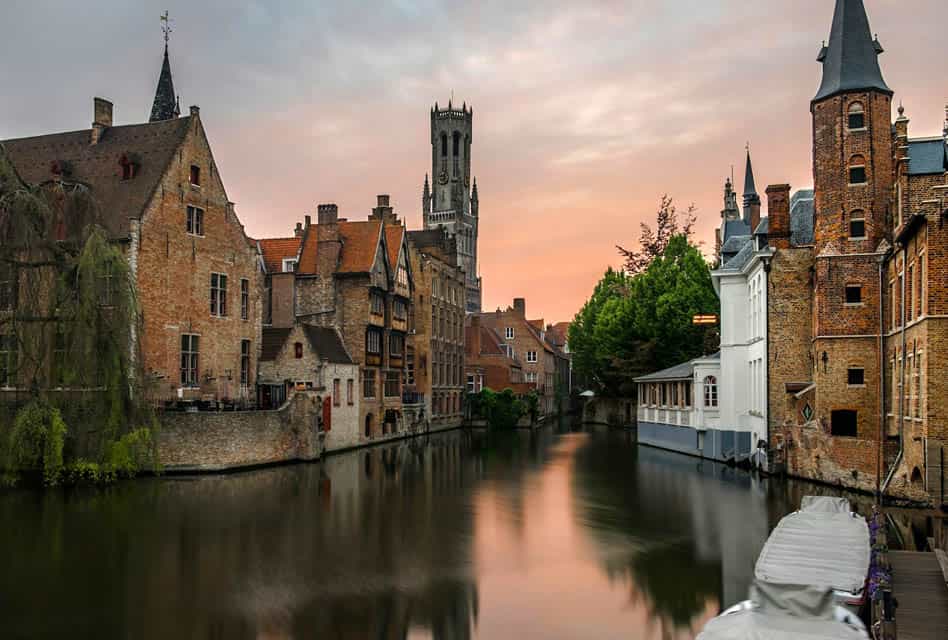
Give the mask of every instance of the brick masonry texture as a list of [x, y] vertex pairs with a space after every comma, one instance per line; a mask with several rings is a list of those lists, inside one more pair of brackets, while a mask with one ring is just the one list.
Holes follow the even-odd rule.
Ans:
[[312, 460], [319, 457], [322, 447], [318, 425], [320, 410], [316, 392], [297, 392], [281, 410], [271, 411], [222, 412], [166, 412], [161, 414], [161, 427], [158, 440], [160, 464], [168, 471], [215, 471], [298, 460]]

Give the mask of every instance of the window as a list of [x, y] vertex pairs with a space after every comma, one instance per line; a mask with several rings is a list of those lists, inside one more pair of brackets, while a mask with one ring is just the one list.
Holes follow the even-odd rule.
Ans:
[[354, 405], [354, 379], [347, 379], [347, 388], [346, 393], [347, 405], [351, 406]]
[[537, 352], [535, 351], [527, 351], [526, 354], [526, 361], [529, 363], [536, 363], [537, 361]]
[[467, 374], [467, 391], [471, 394], [476, 393], [476, 382], [474, 374]]
[[183, 334], [181, 338], [181, 385], [184, 387], [198, 387], [199, 342], [199, 336], [190, 334]]
[[227, 282], [227, 277], [225, 274], [211, 273], [210, 281], [210, 312], [212, 316], [222, 317], [226, 316]]
[[833, 410], [831, 413], [831, 435], [843, 437], [856, 437], [858, 434], [857, 423], [857, 412], [853, 410]]
[[847, 285], [845, 289], [845, 300], [846, 304], [862, 304], [862, 289], [861, 285]]
[[363, 397], [369, 399], [376, 397], [376, 370], [372, 369], [366, 369], [363, 373]]
[[716, 376], [707, 376], [704, 380], [704, 407], [718, 407], [718, 393], [716, 380]]
[[203, 222], [204, 210], [198, 207], [188, 205], [186, 209], [186, 230], [188, 234], [200, 236], [204, 236]]
[[441, 156], [446, 158], [448, 151], [448, 139], [446, 133], [442, 133], [441, 138]]
[[14, 309], [16, 305], [17, 291], [17, 274], [16, 269], [12, 265], [5, 263], [0, 263], [0, 311], [9, 311]]
[[405, 302], [399, 299], [395, 299], [393, 302], [393, 315], [395, 319], [404, 320], [407, 316], [407, 306]]
[[849, 107], [848, 116], [848, 130], [861, 130], [866, 128], [864, 107], [859, 103], [854, 103]]
[[191, 185], [196, 186], [200, 186], [201, 182], [201, 176], [200, 167], [196, 165], [190, 165], [190, 171], [189, 180]]
[[295, 342], [294, 345], [294, 357], [297, 359], [302, 359], [303, 355], [303, 344], [300, 342]]
[[537, 383], [537, 372], [525, 372], [524, 376], [525, 382], [530, 383]]
[[341, 379], [333, 379], [333, 406], [337, 407], [341, 406]]
[[510, 340], [514, 339], [514, 328], [510, 327], [506, 327], [505, 330], [505, 338], [506, 340]]
[[111, 307], [114, 303], [114, 281], [113, 266], [111, 262], [106, 262], [100, 269], [97, 276], [97, 292], [98, 302], [100, 307]]
[[459, 132], [455, 131], [453, 134], [453, 142], [452, 146], [453, 152], [453, 156], [456, 157], [459, 155], [460, 139], [461, 137]]
[[395, 333], [391, 333], [389, 338], [390, 356], [399, 358], [403, 356], [405, 339], [403, 335]]
[[398, 397], [401, 395], [400, 384], [400, 372], [396, 371], [387, 371], [386, 374], [384, 388], [384, 395], [388, 398]]
[[284, 273], [291, 272], [295, 272], [297, 265], [297, 260], [294, 258], [284, 258], [282, 261], [282, 270]]
[[860, 210], [852, 211], [850, 218], [850, 239], [862, 239], [866, 237], [866, 230], [864, 212]]
[[847, 384], [853, 386], [861, 386], [865, 384], [864, 372], [864, 368], [849, 368], [847, 372]]
[[915, 288], [914, 265], [909, 267], [908, 278], [906, 285], [906, 311], [907, 321], [912, 321], [914, 318], [914, 292]]
[[250, 355], [251, 341], [246, 339], [241, 341], [240, 381], [242, 385], [248, 385], [250, 378]]
[[414, 348], [409, 346], [406, 351], [406, 384], [411, 386], [415, 384], [415, 363]]
[[381, 355], [381, 349], [382, 337], [381, 332], [370, 328], [367, 330], [366, 337], [366, 349], [367, 353], [375, 355]]
[[242, 278], [240, 281], [240, 311], [242, 320], [249, 320], [249, 280]]
[[397, 284], [404, 287], [408, 287], [408, 278], [407, 269], [403, 266], [399, 265], [397, 271]]
[[864, 157], [860, 155], [856, 155], [851, 158], [849, 165], [849, 185], [859, 185], [867, 183], [867, 177]]
[[18, 346], [17, 336], [12, 334], [7, 335], [0, 335], [0, 387], [10, 387], [14, 386], [16, 378]]
[[372, 314], [380, 315], [384, 315], [384, 297], [380, 294], [374, 291], [370, 292], [370, 310]]

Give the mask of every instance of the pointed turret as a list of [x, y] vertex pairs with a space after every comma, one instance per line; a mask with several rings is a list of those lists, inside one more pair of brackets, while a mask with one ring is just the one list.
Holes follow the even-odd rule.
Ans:
[[149, 122], [153, 122], [173, 119], [181, 115], [174, 89], [169, 59], [167, 41], [165, 46], [163, 63], [159, 77]]
[[819, 101], [845, 91], [864, 90], [878, 90], [891, 95], [892, 91], [884, 81], [877, 57], [884, 51], [881, 44], [872, 36], [863, 0], [837, 0], [828, 46], [823, 46], [817, 59], [824, 66], [821, 86], [813, 100]]
[[423, 189], [423, 214], [427, 215], [431, 213], [431, 193], [429, 183], [429, 178], [426, 172], [425, 179]]
[[477, 217], [478, 215], [479, 203], [479, 199], [477, 187], [476, 177], [474, 177], [473, 182], [471, 197], [471, 210], [472, 216]]
[[747, 152], [745, 174], [743, 200], [743, 219], [749, 226], [752, 234], [755, 230], [760, 221], [761, 200], [759, 195], [756, 191], [755, 181], [751, 159], [748, 148]]

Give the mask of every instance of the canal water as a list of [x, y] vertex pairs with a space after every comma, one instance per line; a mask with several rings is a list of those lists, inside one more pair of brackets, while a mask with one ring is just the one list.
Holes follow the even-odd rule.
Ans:
[[624, 432], [593, 431], [562, 424], [531, 432], [476, 434], [459, 431], [335, 455], [321, 462], [222, 475], [144, 479], [109, 488], [47, 491], [8, 490], [0, 493], [0, 637], [425, 639], [692, 638], [710, 617], [745, 597], [757, 555], [773, 525], [817, 487], [762, 479], [740, 470], [634, 444]]

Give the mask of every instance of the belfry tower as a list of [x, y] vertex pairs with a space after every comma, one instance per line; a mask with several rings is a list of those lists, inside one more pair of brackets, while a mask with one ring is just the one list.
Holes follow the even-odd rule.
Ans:
[[457, 240], [457, 263], [466, 271], [466, 308], [468, 312], [479, 312], [481, 308], [481, 281], [477, 269], [477, 251], [479, 206], [476, 183], [471, 174], [471, 153], [473, 109], [464, 104], [458, 109], [450, 102], [445, 110], [436, 103], [430, 113], [432, 157], [431, 184], [426, 176], [423, 191], [423, 216], [425, 229], [442, 228]]

